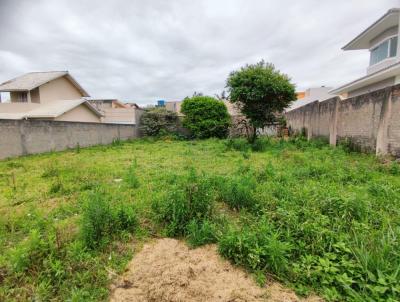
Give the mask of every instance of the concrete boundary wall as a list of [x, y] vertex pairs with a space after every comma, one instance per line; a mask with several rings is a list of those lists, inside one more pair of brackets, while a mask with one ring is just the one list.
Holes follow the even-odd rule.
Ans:
[[70, 122], [60, 121], [28, 120], [0, 120], [0, 159], [24, 155], [40, 153], [52, 151], [59, 151], [79, 146], [84, 147], [101, 144], [109, 144], [116, 140], [124, 140], [136, 138], [139, 134], [137, 127], [132, 125], [97, 123]]
[[396, 85], [365, 94], [343, 100], [337, 97], [326, 100], [322, 102], [316, 101], [286, 113], [288, 125], [294, 132], [306, 131], [308, 139], [315, 137], [324, 137], [329, 140], [330, 144], [334, 145], [343, 140], [347, 140], [362, 151], [373, 152], [377, 154], [390, 154], [400, 158], [400, 85]]

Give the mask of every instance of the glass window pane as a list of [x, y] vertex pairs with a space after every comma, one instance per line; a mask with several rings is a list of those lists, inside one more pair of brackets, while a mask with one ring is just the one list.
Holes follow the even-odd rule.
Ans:
[[390, 39], [391, 43], [390, 41], [390, 57], [395, 57], [397, 53], [397, 44], [398, 40], [397, 37], [395, 37]]
[[388, 56], [389, 40], [387, 40], [371, 51], [370, 65], [376, 64], [377, 63], [387, 58]]

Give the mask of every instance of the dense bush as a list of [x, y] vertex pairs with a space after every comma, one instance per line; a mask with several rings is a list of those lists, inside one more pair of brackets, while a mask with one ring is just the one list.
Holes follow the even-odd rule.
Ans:
[[175, 112], [169, 111], [163, 107], [158, 107], [146, 110], [141, 117], [140, 122], [140, 129], [144, 135], [151, 136], [158, 136], [173, 133], [175, 133], [177, 129], [179, 121], [177, 114]]
[[206, 96], [194, 96], [191, 98], [187, 98], [182, 102], [181, 110], [184, 115], [183, 125], [191, 132], [194, 137], [199, 138], [211, 138], [209, 137], [225, 138], [228, 134], [230, 123], [230, 117], [224, 103], [214, 98]]
[[154, 199], [152, 205], [157, 221], [164, 225], [167, 236], [182, 236], [188, 233], [187, 225], [195, 220], [195, 223], [202, 223], [203, 221], [212, 217], [214, 209], [215, 194], [213, 192], [212, 182], [205, 175], [197, 175], [193, 169], [187, 176], [180, 177], [176, 184], [171, 186], [167, 194], [161, 198]]

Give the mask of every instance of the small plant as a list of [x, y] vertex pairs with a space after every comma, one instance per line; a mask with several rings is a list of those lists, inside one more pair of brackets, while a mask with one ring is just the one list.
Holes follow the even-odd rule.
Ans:
[[206, 244], [213, 243], [217, 242], [216, 229], [216, 225], [207, 219], [200, 221], [193, 219], [188, 225], [186, 230], [188, 242], [192, 247], [200, 246]]
[[60, 175], [60, 171], [59, 170], [56, 166], [56, 165], [52, 163], [48, 166], [47, 166], [41, 176], [43, 177], [41, 178], [49, 178], [56, 177]]
[[120, 139], [118, 138], [113, 140], [111, 145], [114, 147], [117, 147], [123, 145], [123, 141]]
[[61, 193], [64, 191], [64, 187], [62, 182], [60, 178], [58, 176], [55, 181], [51, 184], [49, 191], [50, 194], [54, 194]]
[[125, 181], [128, 186], [133, 189], [139, 188], [140, 184], [139, 180], [136, 174], [137, 164], [136, 158], [131, 164], [125, 177]]

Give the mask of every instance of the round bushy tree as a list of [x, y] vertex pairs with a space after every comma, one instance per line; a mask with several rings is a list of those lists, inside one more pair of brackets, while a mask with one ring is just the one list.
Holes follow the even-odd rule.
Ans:
[[290, 81], [288, 76], [275, 69], [274, 65], [262, 61], [253, 65], [247, 65], [239, 70], [231, 72], [227, 80], [227, 87], [230, 94], [230, 101], [238, 106], [243, 114], [247, 119], [252, 129], [249, 139], [253, 143], [257, 136], [257, 129], [262, 128], [271, 124], [276, 121], [277, 114], [280, 113], [289, 106], [292, 101], [296, 100], [295, 87]]
[[209, 137], [225, 138], [228, 134], [230, 123], [230, 116], [224, 103], [212, 97], [196, 95], [190, 98], [185, 98], [181, 107], [181, 112], [185, 115], [183, 121], [183, 126], [187, 128], [195, 138], [211, 138]]
[[175, 112], [169, 111], [163, 107], [156, 107], [145, 111], [141, 117], [140, 122], [140, 129], [145, 135], [150, 136], [157, 136], [170, 133], [176, 132], [177, 128], [179, 122], [177, 114]]

